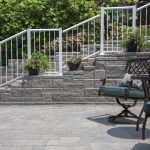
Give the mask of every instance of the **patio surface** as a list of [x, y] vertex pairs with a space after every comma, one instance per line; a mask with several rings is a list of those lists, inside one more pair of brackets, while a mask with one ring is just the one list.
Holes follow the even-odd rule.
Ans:
[[[141, 140], [141, 129], [137, 133], [135, 130], [135, 125], [117, 125], [108, 123], [107, 118], [110, 114], [115, 114], [121, 110], [119, 106], [115, 105], [45, 105], [47, 106], [41, 105], [43, 106], [0, 106], [0, 150], [109, 150], [150, 150], [150, 118], [148, 121], [146, 133], [146, 140]], [[139, 112], [142, 105], [138, 105], [133, 111]]]

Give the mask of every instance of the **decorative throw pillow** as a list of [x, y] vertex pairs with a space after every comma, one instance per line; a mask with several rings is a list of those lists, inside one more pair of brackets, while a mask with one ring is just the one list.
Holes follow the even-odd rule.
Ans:
[[132, 78], [130, 78], [134, 75], [127, 73], [126, 73], [123, 78], [123, 82], [122, 80], [123, 83], [130, 82], [132, 81]]
[[122, 87], [129, 87], [132, 81], [132, 88], [136, 88], [142, 90], [143, 89], [141, 80], [134, 80], [131, 78], [135, 75], [134, 74], [130, 74], [126, 73], [124, 76], [122, 81], [119, 86]]
[[141, 80], [133, 80], [132, 83], [132, 87], [135, 88], [142, 90], [143, 89]]

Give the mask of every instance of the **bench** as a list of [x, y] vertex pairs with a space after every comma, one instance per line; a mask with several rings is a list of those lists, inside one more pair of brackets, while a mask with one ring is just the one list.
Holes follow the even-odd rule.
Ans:
[[[98, 93], [99, 96], [103, 95], [104, 96], [114, 97], [116, 100], [117, 104], [124, 108], [123, 109], [118, 115], [112, 116], [108, 118], [109, 122], [114, 123], [128, 123], [130, 122], [122, 121], [118, 121], [118, 118], [135, 118], [140, 120], [142, 118], [140, 118], [135, 114], [128, 109], [132, 107], [133, 107], [137, 104], [138, 100], [143, 100], [143, 103], [145, 98], [144, 90], [142, 89], [137, 88], [133, 86], [133, 80], [126, 85], [120, 86], [122, 85], [114, 86], [106, 85], [107, 79], [103, 79], [102, 86], [100, 86]], [[143, 75], [148, 75], [148, 71], [150, 64], [150, 59], [149, 57], [147, 58], [141, 58], [131, 59], [127, 61], [124, 71], [124, 75], [125, 74], [127, 73], [137, 77]], [[133, 102], [127, 103], [129, 99]]]

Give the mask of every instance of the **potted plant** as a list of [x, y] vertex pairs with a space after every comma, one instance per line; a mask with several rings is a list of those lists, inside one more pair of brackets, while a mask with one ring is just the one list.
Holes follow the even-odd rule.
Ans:
[[78, 58], [71, 57], [73, 58], [69, 58], [67, 61], [68, 67], [69, 65], [69, 70], [72, 71], [78, 70], [79, 67], [82, 60], [80, 57]]
[[124, 46], [127, 50], [127, 52], [138, 52], [142, 51], [145, 47], [146, 46], [146, 42], [143, 35], [138, 31], [140, 30], [135, 30], [137, 31], [129, 31], [129, 33], [125, 35], [123, 43], [123, 48]]
[[25, 62], [24, 66], [27, 71], [28, 69], [29, 75], [38, 75], [40, 71], [47, 71], [49, 68], [49, 63], [46, 57], [42, 52], [35, 51], [32, 55], [31, 59], [26, 59]]

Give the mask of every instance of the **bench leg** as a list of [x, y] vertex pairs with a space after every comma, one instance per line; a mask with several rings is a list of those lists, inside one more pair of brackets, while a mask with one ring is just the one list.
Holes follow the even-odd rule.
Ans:
[[143, 122], [142, 131], [142, 139], [145, 140], [145, 129], [148, 116], [149, 117], [148, 113], [145, 113], [145, 117]]
[[[113, 116], [109, 117], [108, 121], [109, 119], [109, 122], [114, 123], [121, 123], [123, 122], [114, 121], [118, 118], [125, 117], [130, 118], [134, 118], [138, 119], [139, 118], [136, 114], [132, 113], [129, 109], [130, 107], [134, 107], [137, 103], [137, 100], [135, 100], [134, 99], [133, 104], [125, 104], [120, 102], [119, 98], [116, 98], [116, 100], [117, 104], [124, 108], [124, 110], [122, 110], [122, 112], [115, 116]], [[128, 124], [127, 121], [126, 124]], [[135, 125], [135, 122], [134, 123]]]
[[[124, 108], [124, 110], [122, 112], [122, 116], [124, 117], [131, 117], [138, 118], [137, 115], [134, 114], [130, 111], [129, 110], [130, 107], [134, 107], [137, 103], [137, 100], [134, 100], [133, 104], [129, 105], [131, 104], [125, 104], [120, 102], [119, 98], [116, 98], [116, 100], [117, 104]], [[130, 115], [131, 116], [129, 116], [129, 115]], [[120, 115], [120, 117], [121, 117], [121, 116]]]
[[140, 130], [139, 129], [139, 126], [142, 114], [143, 114], [143, 107], [142, 109], [137, 120], [136, 127], [136, 131]]

